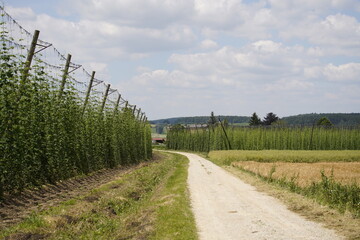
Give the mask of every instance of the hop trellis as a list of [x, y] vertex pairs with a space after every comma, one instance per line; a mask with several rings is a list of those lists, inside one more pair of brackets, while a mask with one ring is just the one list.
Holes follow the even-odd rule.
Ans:
[[151, 158], [152, 154], [151, 141], [151, 130], [146, 118], [141, 111], [124, 99], [117, 90], [96, 77], [94, 71], [90, 73], [82, 65], [71, 62], [71, 55], [63, 55], [50, 43], [39, 39], [39, 30], [31, 34], [22, 27], [0, 6], [0, 149], [0, 203], [6, 194], [19, 192], [26, 188], [51, 183], [81, 174], [85, 174], [105, 168], [110, 168], [137, 163]]
[[[34, 58], [37, 65], [42, 67], [47, 77], [53, 81], [54, 88], [59, 87], [64, 74], [64, 70], [67, 59], [66, 55], [62, 54], [52, 43], [39, 39], [37, 41]], [[25, 56], [29, 53], [30, 46], [34, 35], [21, 26], [13, 17], [6, 12], [3, 6], [0, 6], [0, 11], [2, 26], [1, 25], [2, 31], [7, 32], [9, 36], [5, 41], [12, 52], [15, 55], [23, 56], [23, 60], [25, 60]], [[90, 81], [92, 74], [80, 64], [72, 62], [69, 63], [69, 71], [65, 85], [65, 90], [70, 88], [76, 91], [79, 99], [85, 100]], [[89, 97], [91, 103], [97, 105], [101, 105], [108, 85], [105, 81], [94, 77]], [[117, 107], [120, 109], [126, 107], [127, 100], [123, 96], [117, 89], [110, 88], [106, 97], [105, 108], [108, 109], [113, 109]], [[143, 113], [140, 108], [134, 110], [134, 114], [139, 116], [139, 120], [146, 119], [144, 111]], [[128, 104], [128, 108], [135, 106]], [[33, 72], [32, 68], [29, 72]]]

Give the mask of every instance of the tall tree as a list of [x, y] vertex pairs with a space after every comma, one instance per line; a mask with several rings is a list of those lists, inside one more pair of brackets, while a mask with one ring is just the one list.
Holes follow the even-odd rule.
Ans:
[[323, 117], [318, 120], [316, 125], [320, 126], [324, 126], [328, 127], [333, 126], [332, 122], [326, 117]]
[[271, 112], [267, 114], [263, 121], [263, 124], [266, 125], [270, 125], [275, 122], [279, 120], [279, 117], [275, 114]]
[[252, 126], [257, 126], [261, 124], [261, 120], [256, 113], [257, 112], [254, 112], [251, 117], [249, 121], [249, 125]]

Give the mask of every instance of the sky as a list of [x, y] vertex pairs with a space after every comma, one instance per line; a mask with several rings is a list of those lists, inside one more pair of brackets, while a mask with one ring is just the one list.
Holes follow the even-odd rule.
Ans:
[[281, 117], [307, 113], [343, 113], [360, 112], [360, 0], [352, 0], [175, 0], [2, 0], [7, 12], [29, 31], [40, 30], [42, 40], [53, 43], [55, 47], [65, 53], [71, 53], [75, 62], [82, 64], [109, 83], [131, 102], [142, 108], [150, 120], [173, 117], [210, 115], [212, 111], [217, 115], [233, 115], [250, 116], [254, 111], [262, 118], [270, 111]]

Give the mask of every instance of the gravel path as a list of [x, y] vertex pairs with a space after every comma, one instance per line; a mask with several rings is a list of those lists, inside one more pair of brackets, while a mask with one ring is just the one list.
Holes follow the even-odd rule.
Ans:
[[188, 182], [192, 205], [200, 238], [206, 240], [218, 239], [219, 240], [244, 239], [249, 240], [254, 239], [258, 240], [267, 239], [281, 240], [298, 239], [310, 240], [315, 239], [325, 239], [330, 240], [344, 238], [338, 236], [331, 230], [323, 228], [320, 224], [311, 222], [292, 212], [276, 199], [258, 191], [253, 187], [243, 182], [223, 169], [215, 165], [209, 161], [194, 154], [178, 152], [186, 156], [190, 159]]

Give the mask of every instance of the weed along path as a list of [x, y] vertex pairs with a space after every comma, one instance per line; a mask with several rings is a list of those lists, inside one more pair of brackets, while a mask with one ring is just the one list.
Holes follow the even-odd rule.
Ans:
[[265, 239], [269, 240], [292, 239], [344, 239], [336, 235], [334, 231], [323, 228], [320, 224], [309, 221], [287, 209], [279, 200], [259, 192], [250, 185], [246, 184], [236, 177], [207, 160], [195, 154], [178, 152], [178, 153], [186, 156], [190, 159], [188, 181], [192, 206], [195, 217], [200, 239], [209, 240], [214, 239], [229, 240], [234, 239], [238, 240], [243, 239]]

